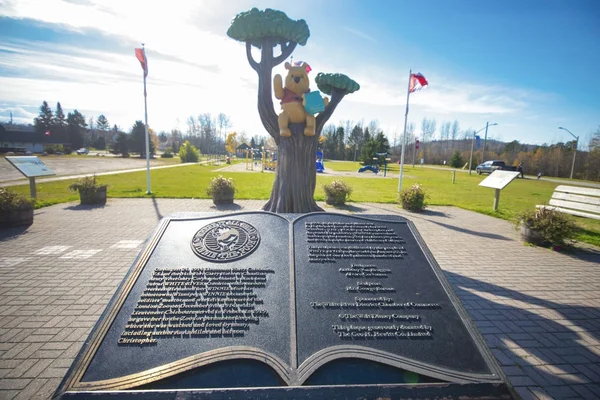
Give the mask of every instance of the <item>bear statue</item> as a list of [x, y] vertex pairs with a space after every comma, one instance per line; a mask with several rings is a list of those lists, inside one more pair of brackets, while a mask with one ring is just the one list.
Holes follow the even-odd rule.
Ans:
[[[274, 87], [275, 97], [281, 100], [281, 106], [282, 110], [278, 118], [278, 124], [281, 137], [291, 137], [291, 132], [288, 126], [289, 123], [305, 123], [304, 136], [315, 136], [315, 127], [316, 117], [306, 112], [303, 103], [304, 99], [304, 95], [310, 92], [307, 68], [307, 64], [303, 63], [299, 66], [293, 66], [286, 61], [285, 67], [288, 71], [285, 81], [285, 86], [283, 85], [281, 75], [277, 74], [274, 78]], [[328, 99], [324, 98], [325, 107], [328, 103]]]

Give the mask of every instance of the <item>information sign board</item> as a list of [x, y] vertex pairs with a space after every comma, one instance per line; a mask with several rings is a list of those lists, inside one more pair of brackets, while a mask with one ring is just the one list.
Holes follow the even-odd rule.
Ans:
[[53, 171], [47, 166], [36, 156], [7, 156], [6, 159], [9, 162], [20, 172], [25, 176], [29, 178], [43, 176], [55, 175], [55, 172]]

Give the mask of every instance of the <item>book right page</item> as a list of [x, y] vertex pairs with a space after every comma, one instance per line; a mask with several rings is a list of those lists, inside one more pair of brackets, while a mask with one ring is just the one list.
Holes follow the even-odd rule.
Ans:
[[411, 223], [400, 217], [387, 217], [387, 219], [355, 217], [328, 213], [314, 213], [294, 220], [294, 234], [296, 336], [298, 372], [297, 384], [304, 382], [319, 368], [336, 359], [363, 359], [409, 371], [438, 380], [453, 382], [495, 381], [499, 379], [489, 362], [489, 351], [476, 335], [465, 312], [429, 251]]

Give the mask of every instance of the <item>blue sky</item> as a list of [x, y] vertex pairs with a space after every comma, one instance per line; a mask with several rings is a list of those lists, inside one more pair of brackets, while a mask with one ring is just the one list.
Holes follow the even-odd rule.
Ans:
[[[282, 9], [290, 18], [306, 20], [312, 33], [306, 46], [297, 46], [293, 59], [307, 61], [315, 72], [343, 72], [361, 84], [361, 90], [346, 97], [329, 122], [378, 120], [392, 141], [402, 133], [408, 71], [422, 72], [430, 82], [429, 88], [411, 95], [409, 121], [414, 121], [419, 135], [422, 117], [435, 118], [439, 127], [444, 121], [458, 120], [462, 129], [481, 129], [487, 121], [499, 123], [488, 131], [491, 138], [541, 144], [571, 140], [567, 132], [556, 129], [562, 125], [581, 137], [583, 145], [600, 124], [600, 2], [595, 0], [457, 1], [436, 0], [420, 1], [307, 0], [299, 4], [282, 1], [173, 0], [166, 2], [107, 0], [0, 0], [0, 121], [7, 121], [10, 111], [17, 122], [32, 122], [43, 99], [54, 105], [59, 100], [67, 111], [78, 108], [87, 118], [105, 114], [110, 121], [126, 129], [143, 116], [141, 69], [132, 49], [145, 41], [149, 60], [148, 93], [149, 125], [156, 130], [185, 129], [187, 116], [208, 112], [229, 114], [235, 130], [251, 135], [264, 133], [256, 108], [256, 73], [248, 66], [243, 45], [224, 35], [233, 16], [252, 7]], [[273, 73], [285, 73], [282, 64]]]

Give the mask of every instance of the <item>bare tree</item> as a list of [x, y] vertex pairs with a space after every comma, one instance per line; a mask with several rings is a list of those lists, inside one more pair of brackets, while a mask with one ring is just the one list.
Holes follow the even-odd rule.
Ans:
[[440, 139], [442, 142], [448, 140], [450, 135], [450, 131], [451, 123], [446, 121], [444, 122], [443, 122], [440, 128]]
[[222, 138], [227, 131], [231, 126], [231, 121], [229, 117], [225, 114], [223, 113], [219, 113], [217, 117], [217, 122], [218, 132], [219, 138]]
[[248, 145], [250, 144], [250, 140], [248, 138], [248, 134], [245, 132], [247, 131], [242, 131], [238, 133], [238, 142], [239, 144], [243, 144], [244, 143]]
[[424, 117], [421, 123], [421, 127], [423, 138], [423, 142], [425, 143], [430, 141], [434, 134], [436, 130], [436, 121], [434, 118], [430, 119], [426, 117]]
[[454, 120], [451, 127], [450, 132], [450, 138], [452, 142], [452, 146], [453, 146], [455, 141], [458, 137], [460, 129], [460, 126], [458, 121], [456, 120]]
[[197, 141], [197, 139], [199, 131], [199, 126], [194, 116], [189, 116], [186, 121], [187, 129], [187, 138], [191, 143], [197, 147], [199, 144]]
[[370, 134], [372, 137], [377, 135], [381, 130], [380, 128], [379, 121], [377, 120], [371, 120], [368, 125], [368, 127]]

